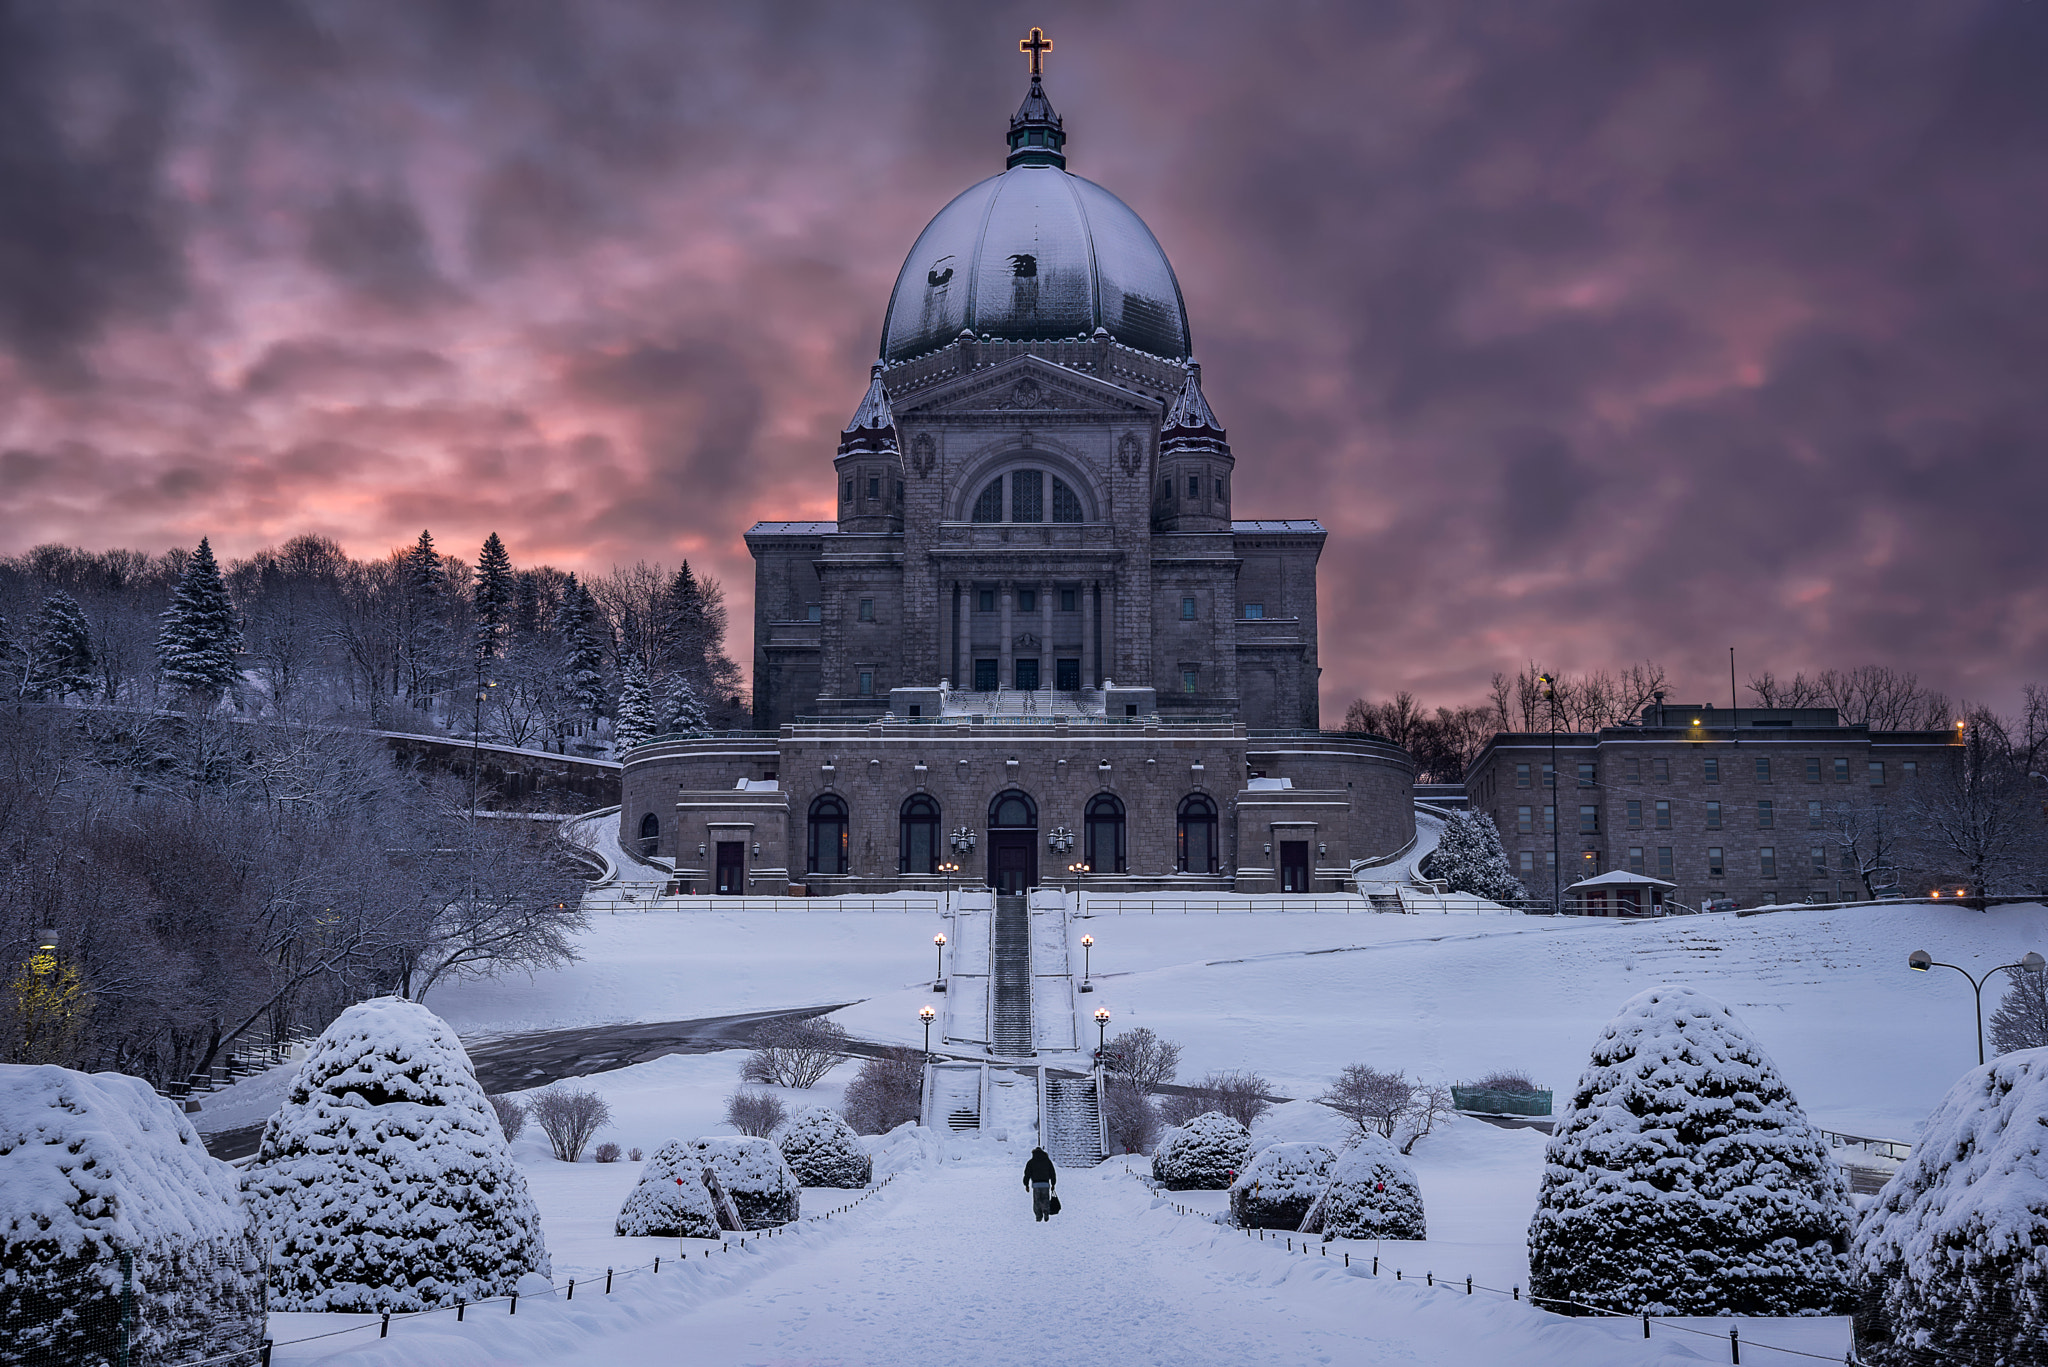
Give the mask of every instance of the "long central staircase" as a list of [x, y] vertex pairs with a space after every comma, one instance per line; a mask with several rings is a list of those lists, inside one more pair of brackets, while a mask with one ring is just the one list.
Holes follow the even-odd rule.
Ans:
[[994, 1054], [1008, 1058], [1028, 1058], [1035, 1054], [1032, 1025], [1032, 983], [1030, 923], [1026, 896], [996, 896], [993, 936], [993, 964], [992, 1045]]
[[1042, 1077], [1045, 1134], [1042, 1141], [1057, 1165], [1065, 1167], [1092, 1166], [1103, 1160], [1103, 1151], [1097, 1080], [1092, 1076], [1060, 1076], [1047, 1071]]

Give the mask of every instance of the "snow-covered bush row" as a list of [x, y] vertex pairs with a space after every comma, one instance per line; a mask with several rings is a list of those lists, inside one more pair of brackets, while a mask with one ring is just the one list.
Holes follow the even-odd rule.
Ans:
[[870, 1156], [853, 1129], [840, 1115], [824, 1107], [810, 1107], [778, 1128], [772, 1138], [801, 1185], [813, 1187], [859, 1188], [867, 1186], [873, 1165]]
[[701, 1167], [710, 1167], [731, 1196], [744, 1229], [757, 1229], [794, 1222], [800, 1215], [800, 1189], [797, 1178], [773, 1141], [750, 1137], [716, 1136], [695, 1140], [691, 1147]]
[[614, 1231], [621, 1236], [649, 1236], [687, 1238], [718, 1238], [720, 1229], [713, 1202], [701, 1178], [705, 1161], [687, 1142], [673, 1139], [659, 1148], [643, 1167], [637, 1185], [628, 1196], [617, 1218]]
[[1544, 1181], [1529, 1233], [1531, 1298], [1586, 1304], [1623, 1313], [1772, 1315], [1846, 1312], [1851, 1298], [1847, 1243], [1853, 1215], [1844, 1178], [1763, 1050], [1726, 1006], [1688, 987], [1665, 986], [1639, 993], [1605, 1028], [1548, 1145]]
[[[0, 1361], [85, 1363], [128, 1361], [141, 1367], [254, 1349], [264, 1335], [261, 1250], [233, 1168], [210, 1157], [188, 1119], [138, 1078], [111, 1073], [85, 1074], [54, 1066], [0, 1065], [0, 1326]], [[131, 1353], [119, 1352], [124, 1253], [131, 1256]]]
[[1152, 1177], [1168, 1190], [1227, 1190], [1252, 1160], [1253, 1148], [1247, 1128], [1220, 1112], [1212, 1111], [1196, 1116], [1169, 1132], [1160, 1140], [1152, 1165]]
[[1325, 1238], [1422, 1240], [1427, 1237], [1421, 1191], [1413, 1170], [1389, 1141], [1373, 1131], [1359, 1131], [1350, 1147], [1340, 1154], [1330, 1172], [1321, 1226]]
[[1230, 1209], [1235, 1223], [1241, 1228], [1299, 1229], [1310, 1207], [1326, 1186], [1336, 1157], [1328, 1147], [1314, 1142], [1286, 1142], [1273, 1144], [1257, 1154], [1229, 1188]]
[[523, 1273], [550, 1273], [538, 1217], [523, 1175], [509, 1155], [501, 1126], [455, 1033], [422, 1005], [384, 997], [348, 1008], [314, 1043], [281, 1109], [267, 1126], [246, 1186], [271, 1250], [271, 1309], [338, 1311], [415, 1310], [509, 1293]]
[[1976, 1367], [2016, 1367], [2048, 1361], [2048, 1127], [2048, 1048], [2012, 1053], [1963, 1075], [1933, 1112], [1910, 1156], [1866, 1213], [1853, 1252], [1864, 1282], [1856, 1327], [1861, 1360], [1879, 1367], [1918, 1367], [1925, 1361], [1968, 1363]]

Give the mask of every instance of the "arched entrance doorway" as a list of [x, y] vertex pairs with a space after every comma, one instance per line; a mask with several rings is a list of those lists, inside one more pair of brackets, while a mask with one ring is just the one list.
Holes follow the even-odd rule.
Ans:
[[988, 883], [1000, 894], [1016, 894], [1038, 884], [1037, 839], [1037, 806], [1027, 794], [1013, 789], [998, 794], [990, 804], [988, 816]]

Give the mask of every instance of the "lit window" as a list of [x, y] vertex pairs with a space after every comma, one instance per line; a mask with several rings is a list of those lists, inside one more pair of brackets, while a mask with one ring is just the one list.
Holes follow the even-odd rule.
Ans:
[[1184, 597], [1181, 601], [1181, 620], [1196, 620], [1196, 599], [1192, 597]]
[[1248, 620], [1263, 620], [1263, 603], [1246, 603], [1243, 609], [1243, 617]]

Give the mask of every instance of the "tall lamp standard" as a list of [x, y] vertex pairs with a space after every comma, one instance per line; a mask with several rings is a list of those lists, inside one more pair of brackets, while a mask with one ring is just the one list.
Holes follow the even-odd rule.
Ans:
[[1098, 1026], [1098, 1059], [1106, 1047], [1106, 1027], [1111, 1019], [1111, 1013], [1105, 1008], [1098, 1008], [1092, 1015]]
[[1554, 677], [1545, 674], [1539, 676], [1538, 681], [1549, 704], [1550, 734], [1550, 759], [1547, 786], [1549, 790], [1550, 825], [1552, 838], [1551, 865], [1553, 876], [1553, 915], [1561, 914], [1561, 862], [1559, 824], [1561, 816], [1557, 767], [1557, 701]]
[[949, 905], [953, 888], [953, 876], [959, 872], [960, 864], [953, 862], [941, 862], [937, 867], [938, 871], [946, 876], [946, 893]]
[[1084, 934], [1080, 942], [1084, 950], [1084, 981], [1078, 991], [1085, 993], [1092, 992], [1092, 946], [1094, 942], [1092, 934]]
[[936, 1012], [932, 1006], [926, 1005], [919, 1011], [918, 1015], [924, 1027], [924, 1052], [926, 1061], [930, 1062], [931, 1058], [930, 1041], [930, 1031], [936, 1016]]
[[1915, 950], [1909, 956], [1908, 965], [1911, 970], [1923, 972], [1934, 966], [1948, 967], [1963, 974], [1972, 984], [1975, 997], [1980, 1067], [1986, 1062], [1982, 1014], [1982, 991], [1992, 974], [2001, 971], [2017, 971], [2039, 975], [2047, 963], [2039, 953], [2030, 951], [2017, 963], [1996, 966], [1985, 971], [1980, 979], [1959, 966], [1934, 960], [1925, 950]]
[[1070, 877], [1070, 890], [1078, 892], [1078, 876], [1090, 870], [1090, 866], [1085, 862], [1073, 862], [1066, 867]]
[[945, 986], [943, 968], [943, 949], [947, 942], [946, 936], [942, 932], [934, 935], [933, 941], [937, 955], [937, 970], [935, 978], [935, 991], [945, 991]]

